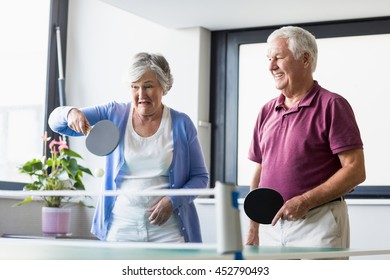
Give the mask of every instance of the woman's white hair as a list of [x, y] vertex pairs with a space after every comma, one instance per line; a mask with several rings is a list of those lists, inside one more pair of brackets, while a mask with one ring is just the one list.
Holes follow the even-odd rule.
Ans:
[[283, 38], [287, 39], [288, 48], [290, 49], [294, 56], [296, 60], [300, 58], [304, 53], [309, 53], [311, 60], [311, 71], [314, 72], [316, 68], [317, 63], [318, 51], [316, 40], [314, 36], [308, 31], [302, 28], [294, 26], [286, 26], [272, 32], [269, 36], [267, 40], [268, 43], [278, 38]]
[[156, 77], [163, 90], [165, 96], [171, 88], [173, 83], [173, 77], [171, 73], [169, 64], [165, 58], [165, 57], [159, 54], [142, 52], [135, 55], [128, 71], [128, 81], [131, 83], [138, 81], [147, 71], [153, 71], [156, 75]]

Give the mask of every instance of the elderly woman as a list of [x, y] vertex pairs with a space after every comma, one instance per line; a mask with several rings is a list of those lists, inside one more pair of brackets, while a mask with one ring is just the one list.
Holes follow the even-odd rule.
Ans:
[[92, 233], [100, 239], [110, 241], [157, 242], [202, 242], [198, 216], [193, 201], [195, 196], [132, 196], [130, 193], [145, 190], [176, 189], [206, 188], [208, 184], [208, 174], [194, 124], [186, 114], [174, 110], [163, 104], [162, 99], [172, 87], [173, 80], [168, 62], [162, 55], [144, 53], [140, 53], [135, 56], [129, 71], [129, 79], [131, 90], [131, 102], [127, 103], [111, 102], [107, 104], [77, 109], [69, 106], [56, 108], [50, 115], [49, 124], [53, 131], [70, 136], [81, 136], [86, 134], [96, 122], [106, 119], [112, 121], [120, 130], [121, 139], [118, 146], [106, 159], [105, 190], [125, 190], [115, 197], [109, 196], [100, 198], [95, 211], [92, 228]]

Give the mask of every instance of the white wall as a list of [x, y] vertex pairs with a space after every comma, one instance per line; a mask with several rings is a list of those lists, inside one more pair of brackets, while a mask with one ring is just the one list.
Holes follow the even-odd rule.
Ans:
[[[41, 223], [42, 219], [41, 215], [42, 207], [42, 202], [38, 200], [29, 203], [22, 206], [14, 206], [23, 199], [17, 198], [4, 198], [0, 197], [0, 213], [7, 213], [7, 215], [2, 215], [0, 222], [0, 236], [7, 235], [42, 236], [42, 230]], [[68, 207], [71, 207], [71, 232], [73, 237], [91, 238], [94, 237], [90, 232], [93, 214], [93, 209], [91, 208], [84, 207], [78, 204], [69, 204]]]
[[[351, 231], [351, 247], [358, 248], [373, 248], [390, 249], [390, 225], [388, 221], [390, 221], [390, 201], [387, 199], [377, 199], [373, 200], [367, 199], [351, 199], [347, 201], [349, 211]], [[356, 257], [353, 259], [390, 259], [390, 255], [381, 255], [383, 256], [363, 257]]]
[[[173, 108], [187, 113], [196, 125], [201, 121], [208, 122], [209, 110], [209, 88], [210, 32], [202, 28], [196, 28], [176, 30], [166, 28], [136, 16], [98, 0], [69, 0], [69, 11], [67, 55], [65, 78], [65, 87], [67, 103], [76, 107], [94, 105], [114, 100], [127, 102], [130, 98], [125, 79], [127, 67], [133, 55], [140, 51], [153, 52], [158, 52], [164, 55], [170, 64], [174, 80], [173, 88], [163, 100], [164, 103]], [[71, 138], [71, 146], [82, 154], [88, 167], [92, 169], [104, 167], [104, 159], [90, 154], [85, 148], [83, 138]], [[210, 137], [208, 128], [199, 128], [199, 136], [209, 167], [209, 149]], [[101, 185], [102, 179], [86, 177], [86, 181], [90, 187], [97, 187]]]

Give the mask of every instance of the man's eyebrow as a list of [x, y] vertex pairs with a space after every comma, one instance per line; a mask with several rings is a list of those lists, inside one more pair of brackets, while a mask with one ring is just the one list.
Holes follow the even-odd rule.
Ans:
[[[143, 84], [150, 83], [154, 83], [154, 81], [152, 80], [145, 80], [147, 81], [143, 82]], [[135, 81], [137, 82], [132, 82], [132, 84], [136, 84], [140, 82]]]

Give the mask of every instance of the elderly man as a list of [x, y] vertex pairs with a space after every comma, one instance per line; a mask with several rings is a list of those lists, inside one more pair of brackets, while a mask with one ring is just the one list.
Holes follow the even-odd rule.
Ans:
[[271, 225], [260, 225], [250, 220], [247, 245], [286, 246], [327, 247], [349, 248], [349, 223], [347, 206], [344, 200], [344, 196], [365, 180], [365, 171], [363, 145], [353, 111], [346, 99], [339, 95], [321, 87], [313, 77], [317, 60], [317, 45], [313, 35], [300, 27], [288, 26], [274, 31], [268, 38], [268, 49], [269, 69], [274, 79], [275, 85], [281, 94], [264, 105], [261, 109], [256, 122], [248, 158], [258, 164], [251, 185], [251, 189], [266, 187], [275, 189], [281, 193], [285, 202], [274, 218]]

